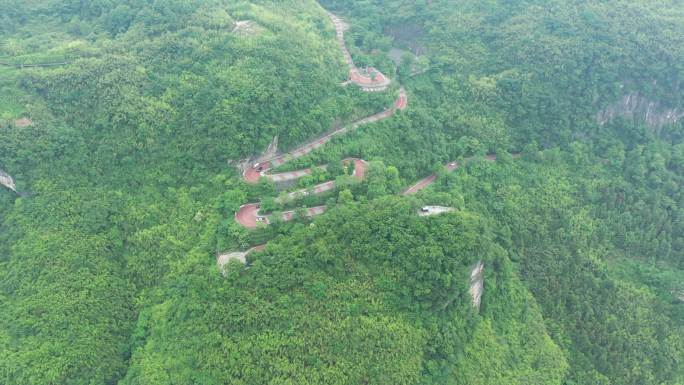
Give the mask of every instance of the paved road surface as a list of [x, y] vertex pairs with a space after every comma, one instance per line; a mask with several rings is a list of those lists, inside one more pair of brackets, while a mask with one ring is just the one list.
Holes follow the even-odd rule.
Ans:
[[[294, 200], [301, 197], [309, 195], [311, 190], [315, 194], [319, 194], [328, 191], [333, 190], [335, 185], [335, 181], [328, 181], [315, 186], [311, 189], [303, 189], [288, 193], [285, 199], [276, 198], [277, 203]], [[354, 161], [354, 170], [352, 176], [360, 180], [364, 179], [367, 166], [367, 162], [361, 159], [355, 158], [348, 158], [343, 160], [343, 162]], [[320, 167], [325, 167], [326, 165]]]
[[[270, 222], [268, 215], [263, 215], [259, 213], [259, 204], [255, 203], [242, 205], [236, 213], [235, 216], [236, 221], [246, 228], [256, 228], [259, 223], [269, 224]], [[346, 158], [344, 162], [354, 161], [354, 171], [352, 175], [361, 181], [366, 175], [367, 162], [361, 159], [355, 158]], [[328, 181], [314, 186], [312, 190], [314, 194], [319, 194], [328, 191], [333, 190], [335, 186], [335, 181]], [[296, 199], [310, 194], [309, 189], [302, 189], [288, 194], [285, 200], [287, 201]], [[321, 214], [325, 211], [323, 205], [316, 208], [307, 209], [306, 216], [310, 217], [316, 215]], [[287, 221], [292, 220], [295, 216], [296, 210], [283, 212], [282, 220]], [[282, 199], [278, 198], [276, 200], [277, 203], [282, 203]]]
[[342, 20], [332, 13], [328, 12], [328, 14], [331, 19], [336, 30], [336, 36], [342, 52], [345, 61], [349, 67], [349, 80], [366, 91], [381, 91], [386, 89], [392, 81], [374, 67], [370, 67], [362, 71], [356, 67], [350, 54], [346, 46], [344, 38], [344, 32], [348, 27]]
[[[324, 213], [326, 209], [326, 206], [318, 206], [314, 207], [308, 208], [304, 210], [304, 216], [310, 217]], [[293, 210], [289, 211], [286, 211], [282, 213], [281, 219], [284, 221], [289, 221], [295, 218], [297, 210]]]
[[[408, 188], [402, 192], [402, 195], [412, 195], [425, 188], [434, 182], [437, 176], [436, 174], [431, 174]], [[460, 167], [459, 163], [455, 161], [449, 163], [444, 166], [447, 172], [451, 172], [456, 169]], [[496, 155], [488, 155], [484, 159], [491, 161], [496, 161]], [[470, 157], [463, 160], [467, 163], [474, 157]], [[512, 154], [513, 157], [518, 157], [520, 154]]]
[[258, 214], [259, 204], [255, 203], [249, 203], [241, 206], [235, 215], [235, 220], [243, 226], [247, 228], [256, 228], [258, 223], [262, 221], [266, 223], [266, 219], [258, 220], [258, 218], [264, 218]]
[[398, 110], [402, 110], [407, 107], [408, 99], [405, 89], [401, 88], [398, 97], [391, 108], [356, 121], [349, 125], [333, 131], [300, 146], [288, 153], [280, 155], [260, 163], [251, 164], [244, 170], [243, 175], [244, 179], [249, 183], [257, 183], [261, 176], [269, 178], [277, 182], [287, 181], [300, 178], [311, 173], [311, 169], [300, 170], [278, 174], [271, 174], [267, 172], [270, 168], [279, 166], [287, 162], [305, 155], [322, 146], [329, 141], [336, 135], [342, 134], [357, 128], [362, 125], [372, 123], [390, 117]]
[[[329, 141], [336, 135], [355, 129], [361, 125], [371, 123], [390, 117], [398, 110], [403, 110], [407, 107], [408, 99], [405, 89], [401, 87], [399, 91], [399, 95], [391, 107], [383, 111], [359, 120], [349, 125], [326, 134], [302, 145], [290, 152], [261, 162], [249, 165], [243, 172], [244, 179], [250, 183], [256, 183], [262, 177], [266, 177], [276, 182], [287, 181], [297, 179], [312, 173], [311, 169], [298, 170], [275, 174], [268, 173], [269, 169], [280, 166], [288, 161], [301, 157], [322, 146]], [[369, 68], [362, 72], [356, 67], [344, 41], [344, 32], [348, 26], [335, 15], [328, 13], [335, 27], [337, 37], [345, 62], [350, 66], [350, 81], [367, 91], [384, 90], [390, 83], [390, 79], [375, 68]], [[235, 215], [236, 221], [248, 228], [256, 228], [259, 222], [269, 223], [268, 217], [259, 214], [259, 204], [254, 203], [241, 206]], [[355, 165], [354, 176], [359, 179], [365, 178], [366, 162], [359, 159], [352, 159]], [[334, 186], [334, 181], [329, 181], [313, 187], [313, 193], [320, 193], [332, 190]], [[306, 209], [306, 216], [318, 215], [325, 211], [325, 205]], [[289, 193], [286, 199], [295, 199], [300, 196], [310, 194], [306, 189]], [[295, 218], [295, 211], [287, 211], [282, 214], [282, 219], [286, 221]]]

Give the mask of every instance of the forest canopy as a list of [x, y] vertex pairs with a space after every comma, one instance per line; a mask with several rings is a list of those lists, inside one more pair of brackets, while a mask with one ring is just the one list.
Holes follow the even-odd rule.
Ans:
[[[684, 5], [665, 1], [502, 1], [308, 0], [72, 1], [0, 0], [0, 169], [13, 177], [17, 192], [0, 187], [0, 384], [474, 384], [641, 385], [684, 384], [684, 34]], [[264, 179], [249, 184], [242, 172], [276, 139], [281, 153], [378, 112], [387, 116], [343, 133], [309, 154], [273, 168], [275, 173], [309, 168], [310, 174], [288, 185]], [[372, 67], [393, 80], [387, 89], [372, 93], [347, 82], [349, 70], [327, 10], [342, 18], [348, 27], [342, 38], [356, 67]], [[246, 229], [236, 219], [236, 211], [249, 202], [272, 214], [272, 225]], [[334, 180], [332, 190], [284, 201], [288, 193]], [[252, 250], [244, 259], [217, 268], [217, 255]], [[427, 175], [435, 175], [429, 186], [412, 196], [401, 193]], [[358, 179], [348, 158], [364, 159], [366, 173]], [[409, 96], [406, 110], [393, 107], [400, 90]], [[304, 208], [324, 206], [326, 213], [309, 219]], [[444, 214], [422, 216], [432, 206], [450, 208]], [[481, 278], [481, 302], [474, 303], [473, 286]], [[294, 210], [292, 222], [276, 219], [286, 210]]]

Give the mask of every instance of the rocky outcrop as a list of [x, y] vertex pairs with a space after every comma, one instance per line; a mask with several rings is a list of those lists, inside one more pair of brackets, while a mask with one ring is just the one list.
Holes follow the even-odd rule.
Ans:
[[483, 274], [484, 264], [480, 259], [471, 269], [470, 274], [470, 285], [469, 292], [471, 296], [473, 305], [479, 311], [484, 285], [484, 278]]
[[599, 111], [596, 116], [596, 120], [599, 125], [603, 125], [617, 117], [621, 117], [627, 119], [635, 121], [645, 122], [649, 127], [658, 128], [668, 124], [675, 123], [684, 117], [684, 109], [678, 108], [668, 108], [664, 106], [660, 102], [648, 99], [634, 91], [624, 95], [617, 101], [607, 106]]
[[261, 28], [258, 24], [251, 20], [243, 20], [239, 21], [235, 21], [234, 23], [232, 32], [241, 35], [255, 35], [261, 32]]
[[0, 185], [4, 186], [9, 189], [15, 192], [16, 192], [16, 186], [14, 181], [12, 177], [0, 168]]
[[259, 162], [263, 161], [267, 159], [270, 159], [277, 156], [278, 148], [278, 136], [276, 135], [271, 142], [265, 151], [262, 155], [260, 159], [258, 159]]

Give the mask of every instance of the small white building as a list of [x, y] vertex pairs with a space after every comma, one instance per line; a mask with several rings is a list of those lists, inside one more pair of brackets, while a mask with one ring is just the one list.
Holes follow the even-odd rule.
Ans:
[[419, 210], [418, 215], [422, 216], [426, 216], [437, 215], [444, 213], [451, 212], [455, 211], [455, 209], [451, 207], [437, 206], [424, 206]]

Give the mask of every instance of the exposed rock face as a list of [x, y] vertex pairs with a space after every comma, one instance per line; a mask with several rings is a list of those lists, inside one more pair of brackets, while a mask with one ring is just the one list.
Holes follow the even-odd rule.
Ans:
[[677, 299], [681, 302], [684, 302], [684, 290], [680, 291], [672, 290], [671, 293]]
[[470, 287], [469, 292], [472, 298], [473, 306], [479, 310], [484, 284], [483, 270], [484, 266], [483, 262], [480, 259], [471, 270], [470, 275]]
[[0, 168], [0, 185], [4, 186], [15, 192], [16, 192], [16, 186], [14, 181], [12, 177]]
[[417, 23], [405, 23], [396, 24], [386, 28], [383, 32], [392, 37], [396, 45], [408, 47], [411, 52], [418, 56], [426, 53], [427, 51], [426, 47], [421, 42], [422, 38], [426, 32], [424, 27]]
[[261, 162], [265, 161], [265, 160], [273, 158], [277, 156], [278, 146], [278, 136], [274, 136], [273, 140], [271, 142], [263, 154], [259, 157], [258, 161]]
[[659, 102], [648, 99], [642, 96], [638, 92], [634, 91], [625, 95], [619, 100], [609, 105], [598, 112], [596, 118], [597, 122], [602, 126], [616, 117], [621, 117], [632, 120], [643, 121], [649, 126], [654, 128], [658, 128], [664, 125], [675, 123], [680, 119], [684, 118], [684, 109], [678, 108], [667, 108], [662, 106]]
[[267, 162], [277, 156], [278, 138], [279, 137], [275, 136], [271, 142], [263, 153], [259, 155], [252, 156], [248, 158], [237, 161], [228, 160], [228, 164], [236, 166], [244, 176], [250, 169], [257, 167], [254, 165]]
[[234, 26], [232, 32], [241, 35], [254, 35], [258, 34], [261, 30], [261, 28], [258, 24], [251, 20], [242, 20], [240, 21], [235, 21]]

